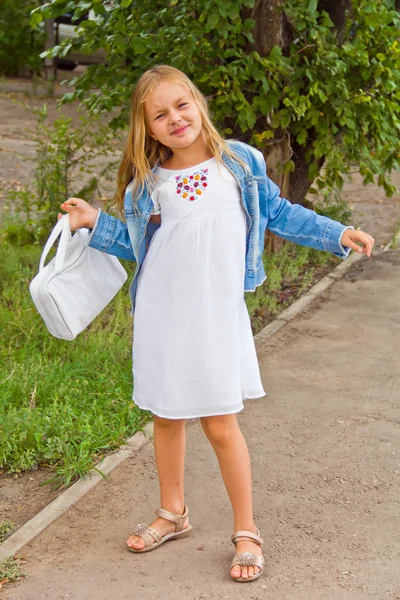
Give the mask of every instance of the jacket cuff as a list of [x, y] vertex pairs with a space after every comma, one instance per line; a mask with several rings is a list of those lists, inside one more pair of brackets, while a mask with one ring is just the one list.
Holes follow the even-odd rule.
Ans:
[[352, 249], [342, 245], [342, 239], [344, 232], [348, 229], [354, 229], [354, 226], [345, 226], [338, 222], [331, 219], [326, 228], [324, 236], [323, 244], [326, 250], [344, 259], [348, 257]]
[[112, 239], [112, 236], [114, 228], [115, 219], [98, 209], [99, 211], [94, 227], [91, 233], [89, 234], [88, 245], [96, 249], [106, 252]]
[[341, 250], [345, 256], [343, 257], [346, 258], [349, 256], [349, 255], [352, 249], [348, 247], [342, 245], [342, 239], [344, 232], [348, 229], [353, 229], [354, 231], [354, 227], [352, 226], [346, 226], [340, 234], [338, 242]]

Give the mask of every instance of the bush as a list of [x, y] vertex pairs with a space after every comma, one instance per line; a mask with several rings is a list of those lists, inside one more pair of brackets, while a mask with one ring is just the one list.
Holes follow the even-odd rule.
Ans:
[[27, 67], [31, 72], [40, 73], [44, 60], [38, 56], [43, 51], [44, 47], [45, 38], [43, 30], [36, 28], [32, 29], [30, 25], [30, 11], [43, 4], [36, 0], [2, 0], [0, 15], [0, 73], [7, 75], [16, 75]]
[[[113, 151], [111, 139], [115, 137], [106, 127], [99, 125], [98, 118], [81, 116], [78, 125], [73, 127], [71, 118], [62, 115], [53, 122], [52, 126], [47, 126], [47, 104], [38, 110], [38, 122], [34, 140], [36, 144], [35, 169], [32, 183], [20, 189], [7, 191], [5, 203], [6, 215], [1, 233], [2, 240], [19, 245], [44, 242], [57, 221], [57, 215], [60, 210], [60, 204], [70, 197], [80, 197], [91, 203], [100, 197], [104, 200], [101, 190], [101, 183], [103, 178], [107, 179], [115, 164], [111, 159], [100, 171], [95, 159], [101, 156], [106, 156]], [[85, 173], [87, 182], [82, 185], [82, 178]]]

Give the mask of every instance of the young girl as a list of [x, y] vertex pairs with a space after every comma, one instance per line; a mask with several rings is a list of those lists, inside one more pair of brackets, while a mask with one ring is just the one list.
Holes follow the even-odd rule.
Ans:
[[118, 177], [117, 203], [126, 218], [123, 222], [92, 207], [82, 199], [71, 198], [60, 207], [70, 214], [71, 229], [86, 227], [91, 228], [90, 246], [137, 264], [130, 290], [134, 320], [133, 361], [134, 403], [154, 414], [154, 447], [160, 486], [161, 509], [156, 510], [157, 517], [150, 526], [139, 524], [127, 541], [129, 550], [136, 553], [151, 551], [166, 541], [190, 536], [192, 530], [184, 497], [185, 419], [199, 417], [205, 433], [216, 453], [234, 514], [234, 532], [231, 539], [237, 549], [229, 573], [238, 583], [256, 580], [263, 573], [262, 538], [253, 520], [251, 470], [248, 449], [238, 425], [236, 413], [243, 409], [243, 400], [265, 396], [243, 291], [252, 291], [265, 280], [262, 257], [266, 227], [288, 240], [347, 257], [351, 249], [371, 255], [373, 237], [280, 198], [280, 189], [267, 177], [264, 159], [259, 151], [241, 142], [223, 140], [210, 121], [205, 98], [183, 73], [169, 66], [160, 66], [147, 71], [139, 80], [132, 95], [129, 133]]

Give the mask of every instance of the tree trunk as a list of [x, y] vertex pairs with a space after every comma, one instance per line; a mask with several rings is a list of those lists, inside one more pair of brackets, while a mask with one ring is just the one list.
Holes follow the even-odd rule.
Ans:
[[[253, 48], [262, 56], [268, 55], [274, 46], [282, 46], [283, 38], [283, 24], [282, 13], [279, 9], [283, 0], [259, 0], [252, 15], [255, 20], [255, 26], [252, 32], [255, 40]], [[288, 175], [284, 175], [282, 168], [288, 154], [289, 148], [288, 138], [286, 138], [282, 141], [278, 141], [268, 146], [267, 152], [264, 152], [269, 176], [279, 187], [283, 196], [287, 193], [289, 186], [289, 179]], [[276, 236], [267, 229], [265, 237], [264, 245], [268, 252], [272, 253], [280, 250], [283, 244], [283, 238]]]

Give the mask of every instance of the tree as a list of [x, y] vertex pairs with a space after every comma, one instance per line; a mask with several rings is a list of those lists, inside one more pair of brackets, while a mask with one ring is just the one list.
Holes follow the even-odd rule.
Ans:
[[397, 39], [400, 20], [396, 8], [396, 0], [246, 0], [140, 0], [115, 0], [111, 7], [98, 0], [82, 1], [55, 0], [33, 11], [32, 25], [43, 19], [55, 17], [73, 8], [76, 19], [92, 8], [97, 19], [80, 22], [78, 39], [66, 42], [45, 53], [46, 56], [65, 56], [74, 46], [89, 53], [102, 46], [107, 52], [107, 64], [89, 66], [85, 73], [71, 81], [76, 91], [64, 95], [63, 103], [79, 98], [90, 111], [98, 112], [120, 107], [120, 116], [110, 121], [113, 127], [125, 126], [131, 90], [139, 75], [153, 64], [169, 63], [190, 75], [208, 98], [216, 121], [224, 135], [241, 139], [259, 147], [266, 156], [270, 174], [280, 185], [285, 195], [295, 202], [302, 202], [314, 179], [317, 187], [311, 191], [342, 186], [344, 175], [357, 167], [367, 183], [376, 178], [390, 196], [394, 191], [389, 172], [399, 166], [400, 92], [400, 46]]

